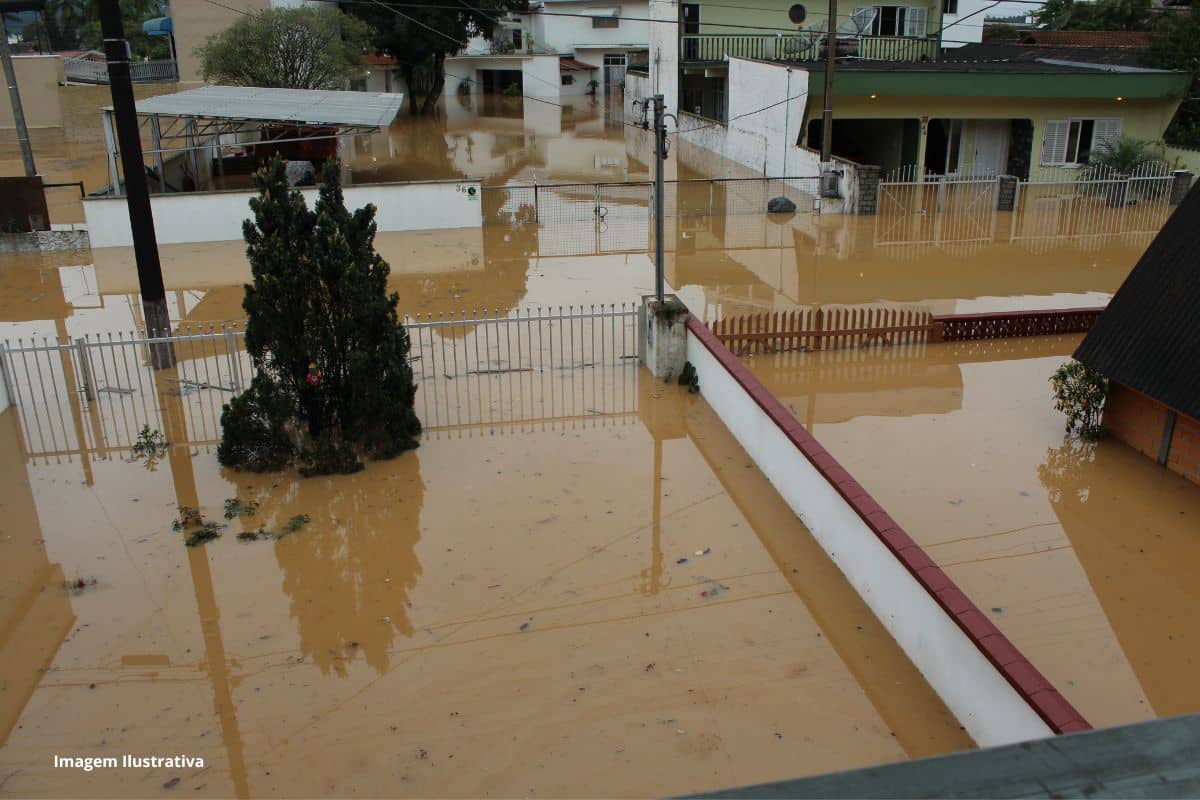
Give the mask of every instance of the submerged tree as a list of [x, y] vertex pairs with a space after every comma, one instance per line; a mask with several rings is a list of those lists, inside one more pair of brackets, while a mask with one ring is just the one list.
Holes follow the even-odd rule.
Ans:
[[249, 388], [224, 407], [218, 459], [223, 465], [254, 471], [274, 470], [298, 462], [304, 474], [348, 473], [361, 469], [360, 454], [377, 459], [390, 458], [416, 446], [421, 427], [414, 411], [415, 382], [407, 359], [411, 342], [396, 313], [398, 295], [386, 292], [389, 267], [372, 246], [376, 230], [374, 205], [351, 212], [345, 207], [336, 162], [326, 163], [319, 199], [311, 211], [298, 191], [289, 189], [282, 160], [277, 156], [253, 178], [260, 195], [250, 202], [256, 219], [243, 222], [254, 283], [246, 286], [243, 306], [248, 314], [246, 347], [258, 370]]

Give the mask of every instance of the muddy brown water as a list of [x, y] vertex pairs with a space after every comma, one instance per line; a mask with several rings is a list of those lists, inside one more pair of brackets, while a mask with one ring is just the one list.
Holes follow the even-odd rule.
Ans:
[[1200, 560], [1200, 489], [1113, 440], [1087, 446], [1064, 434], [1064, 417], [1054, 410], [1047, 379], [1079, 342], [1079, 335], [892, 348], [755, 356], [747, 360], [756, 375], [863, 485], [1094, 726], [1200, 711], [1194, 676], [1200, 656], [1198, 589], [1188, 566]]
[[[79, 457], [25, 458], [13, 409], [0, 416], [4, 477], [0, 514], [4, 682], [0, 687], [0, 771], [7, 791], [22, 796], [156, 796], [177, 777], [176, 789], [204, 796], [303, 794], [406, 796], [663, 796], [970, 748], [968, 737], [701, 399], [642, 377], [633, 413], [546, 424], [525, 431], [444, 431], [415, 451], [352, 476], [301, 480], [292, 475], [248, 476], [221, 470], [208, 446], [178, 444], [152, 466], [115, 454], [82, 467]], [[163, 754], [203, 756], [205, 768], [77, 771], [51, 767], [53, 755]], [[229, 525], [221, 539], [188, 550], [171, 526], [177, 504], [199, 506], [207, 517]], [[233, 534], [262, 527], [275, 532], [302, 513], [310, 522], [277, 541], [239, 542]], [[231, 496], [259, 504], [252, 516], [223, 519], [222, 503]], [[77, 578], [88, 585], [76, 593], [62, 585]]]

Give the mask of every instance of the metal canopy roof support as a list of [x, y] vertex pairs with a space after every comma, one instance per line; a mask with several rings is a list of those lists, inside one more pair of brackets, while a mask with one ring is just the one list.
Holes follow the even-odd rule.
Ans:
[[[238, 140], [237, 146], [326, 139], [368, 134], [390, 124], [402, 107], [404, 95], [400, 93], [372, 93], [348, 91], [282, 89], [259, 87], [205, 86], [196, 89], [144, 99], [137, 102], [137, 116], [150, 124], [152, 147], [144, 152], [155, 155], [156, 167], [165, 153], [191, 151], [193, 164], [197, 149], [222, 149], [221, 136], [250, 136]], [[104, 113], [110, 180], [115, 192], [120, 193], [115, 141], [108, 136], [112, 107], [105, 107]], [[327, 129], [300, 136], [284, 131], [263, 135], [266, 124]]]
[[401, 108], [404, 98], [402, 93], [373, 93], [349, 91], [286, 89], [258, 87], [242, 87], [214, 85], [138, 100], [137, 107], [138, 116], [154, 115], [264, 122], [281, 122], [305, 125], [376, 127], [389, 125]]

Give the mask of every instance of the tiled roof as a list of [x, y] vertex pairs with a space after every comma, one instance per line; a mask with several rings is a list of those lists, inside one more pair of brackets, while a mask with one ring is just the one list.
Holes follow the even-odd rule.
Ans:
[[560, 57], [560, 69], [572, 71], [593, 71], [598, 68], [594, 65], [590, 64], [568, 57]]
[[980, 44], [972, 44], [947, 51], [947, 58], [957, 60], [1000, 60], [1014, 62], [1032, 63], [1044, 59], [1093, 64], [1104, 64], [1118, 66], [1140, 66], [1141, 51], [1137, 48], [1075, 45], [1065, 46], [1036, 45], [1016, 43], [985, 42]]
[[366, 63], [377, 66], [393, 66], [399, 63], [394, 56], [383, 54], [372, 54], [365, 55]]

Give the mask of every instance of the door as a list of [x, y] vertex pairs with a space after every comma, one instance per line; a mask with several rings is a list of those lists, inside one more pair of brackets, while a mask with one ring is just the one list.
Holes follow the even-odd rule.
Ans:
[[617, 91], [625, 78], [626, 66], [626, 56], [623, 52], [615, 54], [605, 54], [603, 59], [604, 69], [604, 89], [607, 94], [611, 94]]
[[696, 3], [684, 3], [680, 6], [681, 22], [681, 33], [683, 37], [683, 61], [694, 61], [699, 60], [700, 44], [698, 37], [700, 33], [700, 5]]
[[974, 143], [974, 152], [972, 164], [972, 172], [977, 175], [999, 175], [1005, 171], [1008, 151], [1010, 124], [1009, 120], [975, 120], [974, 125], [975, 130]]

